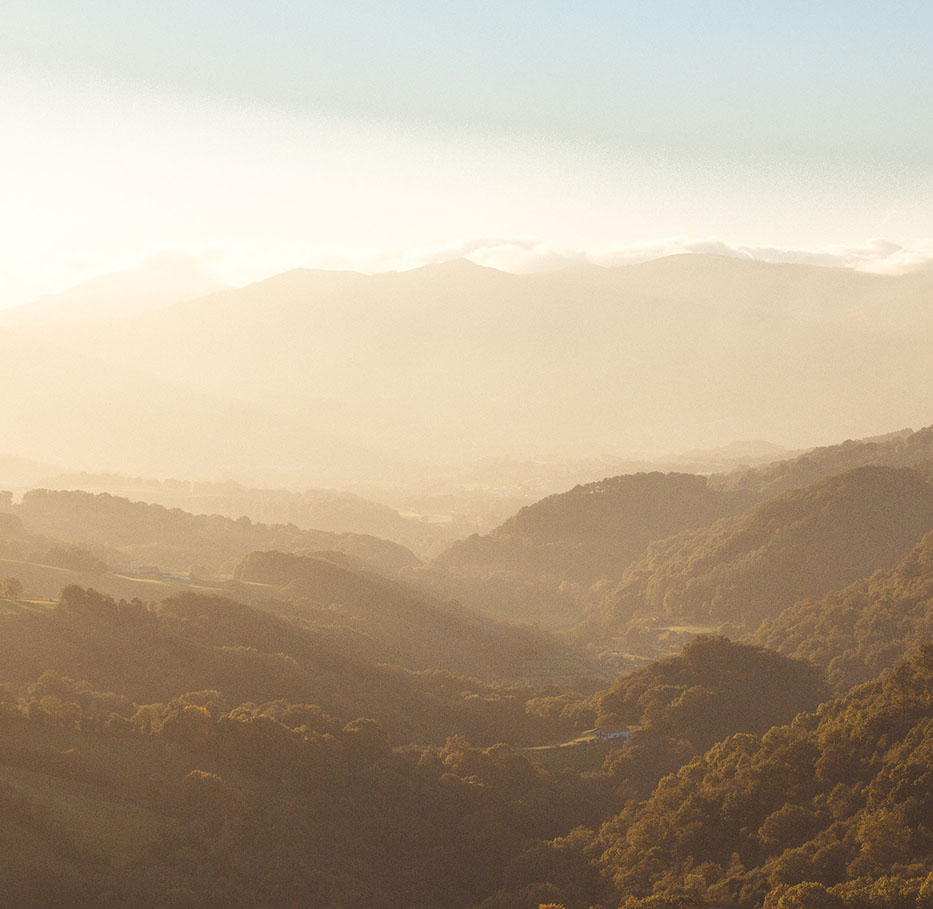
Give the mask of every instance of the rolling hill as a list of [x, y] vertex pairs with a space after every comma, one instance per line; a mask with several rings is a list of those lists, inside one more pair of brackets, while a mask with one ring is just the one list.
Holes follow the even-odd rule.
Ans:
[[865, 907], [925, 907], [933, 891], [930, 776], [931, 722], [933, 718], [933, 647], [927, 644], [883, 680], [872, 682], [762, 735], [732, 735], [663, 780], [645, 802], [633, 802], [597, 830], [581, 830], [531, 849], [514, 861], [504, 878], [510, 883], [482, 905], [486, 909], [529, 909], [543, 897], [566, 906], [623, 905], [628, 909], [695, 907], [861, 909]]
[[791, 459], [781, 460], [762, 466], [720, 474], [710, 479], [714, 488], [735, 491], [744, 490], [755, 494], [761, 498], [770, 498], [791, 490], [803, 487], [829, 476], [835, 475], [857, 467], [870, 466], [908, 467], [922, 465], [933, 460], [933, 425], [917, 431], [903, 430], [875, 438], [846, 441], [840, 444], [815, 448]]
[[747, 508], [755, 500], [748, 493], [711, 490], [704, 476], [656, 472], [612, 477], [556, 494], [525, 507], [487, 535], [474, 535], [453, 544], [424, 569], [406, 573], [411, 582], [439, 597], [456, 598], [491, 615], [558, 627], [575, 622], [588, 603], [598, 599], [598, 590], [618, 581], [628, 565], [650, 542], [689, 529], [697, 528]]
[[73, 491], [30, 490], [12, 512], [21, 519], [27, 532], [68, 542], [96, 544], [118, 550], [125, 562], [138, 561], [154, 562], [163, 567], [185, 570], [192, 565], [202, 566], [209, 571], [232, 570], [238, 560], [252, 550], [265, 548], [289, 551], [331, 549], [345, 552], [380, 570], [391, 573], [420, 563], [416, 556], [400, 544], [361, 534], [339, 534], [313, 530], [302, 530], [291, 524], [255, 524], [244, 516], [236, 520], [218, 515], [198, 515], [114, 496]]
[[[573, 728], [566, 720], [526, 713], [526, 703], [541, 695], [543, 690], [521, 682], [494, 684], [446, 671], [444, 651], [436, 653], [433, 669], [420, 672], [372, 661], [345, 630], [278, 615], [222, 597], [189, 591], [166, 597], [153, 612], [138, 601], [121, 601], [73, 585], [65, 588], [55, 608], [42, 610], [4, 610], [0, 615], [4, 645], [0, 658], [0, 678], [20, 688], [32, 683], [48, 670], [87, 683], [93, 690], [109, 692], [139, 704], [165, 702], [186, 692], [216, 691], [226, 704], [263, 703], [283, 699], [293, 703], [314, 704], [346, 722], [364, 715], [378, 720], [396, 743], [421, 742], [442, 743], [448, 735], [460, 734], [486, 746], [509, 737], [522, 744], [537, 744]], [[497, 675], [502, 677], [529, 652], [519, 635], [504, 634], [497, 650], [486, 661], [500, 660]], [[475, 630], [466, 634], [454, 616], [446, 624], [453, 647], [459, 633], [463, 654], [490, 641], [495, 631], [488, 627], [486, 641], [477, 643]], [[438, 618], [427, 614], [424, 627], [437, 629]], [[409, 633], [418, 626], [417, 620], [409, 619]]]
[[[269, 524], [293, 524], [303, 529], [369, 535], [399, 543], [416, 552], [421, 558], [432, 557], [455, 538], [451, 529], [444, 525], [401, 515], [396, 509], [345, 491], [330, 489], [307, 489], [299, 492], [283, 489], [256, 489], [235, 482], [164, 480], [115, 474], [69, 473], [48, 470], [34, 475], [42, 479], [28, 487], [103, 493], [196, 514], [215, 514], [234, 519], [245, 516], [254, 521]], [[0, 477], [4, 476], [4, 462], [0, 457]]]
[[505, 570], [531, 577], [550, 577], [558, 582], [566, 580], [589, 585], [603, 578], [619, 578], [627, 565], [652, 541], [713, 523], [718, 519], [747, 509], [754, 501], [748, 494], [711, 490], [705, 477], [683, 474], [642, 473], [609, 478], [548, 497], [521, 510], [489, 534], [458, 541], [436, 559], [437, 564], [449, 569], [480, 574]]
[[238, 565], [233, 576], [239, 581], [270, 586], [274, 596], [300, 608], [283, 607], [317, 626], [343, 628], [354, 631], [360, 642], [359, 651], [375, 662], [388, 663], [415, 669], [441, 669], [491, 680], [549, 678], [564, 659], [559, 640], [534, 630], [497, 623], [457, 605], [437, 603], [393, 580], [373, 574], [331, 554], [305, 556], [267, 551], [250, 553]]

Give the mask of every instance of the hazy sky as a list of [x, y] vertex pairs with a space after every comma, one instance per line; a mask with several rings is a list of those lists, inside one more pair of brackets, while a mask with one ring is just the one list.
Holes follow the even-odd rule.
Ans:
[[0, 306], [17, 303], [166, 249], [197, 257], [225, 280], [241, 281], [299, 265], [392, 268], [467, 253], [488, 264], [524, 269], [578, 260], [617, 262], [678, 248], [727, 248], [764, 257], [800, 259], [818, 249], [825, 260], [889, 270], [933, 259], [933, 3], [919, 2], [546, 2], [247, 2], [243, 0], [129, 3], [112, 0], [5, 0], [0, 42]]

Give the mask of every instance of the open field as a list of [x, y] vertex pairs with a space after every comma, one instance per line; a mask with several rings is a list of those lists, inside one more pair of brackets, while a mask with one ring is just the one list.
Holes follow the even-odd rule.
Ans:
[[10, 576], [18, 578], [24, 585], [26, 597], [38, 600], [55, 600], [63, 588], [71, 584], [93, 589], [117, 598], [129, 599], [138, 598], [144, 601], [158, 601], [178, 591], [194, 590], [200, 592], [221, 593], [236, 598], [234, 594], [218, 587], [179, 580], [138, 578], [116, 573], [91, 574], [30, 562], [0, 559], [0, 576]]
[[613, 744], [596, 742], [589, 738], [581, 737], [570, 741], [553, 745], [521, 749], [523, 755], [548, 771], [556, 773], [566, 768], [579, 773], [598, 770], [608, 754], [619, 746]]

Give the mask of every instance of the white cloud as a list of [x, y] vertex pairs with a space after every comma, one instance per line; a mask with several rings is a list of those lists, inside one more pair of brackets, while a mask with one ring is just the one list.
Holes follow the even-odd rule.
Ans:
[[713, 254], [776, 263], [788, 263], [847, 268], [860, 271], [884, 274], [899, 274], [933, 269], [933, 240], [918, 241], [906, 247], [879, 238], [857, 247], [831, 246], [815, 250], [756, 246], [730, 243], [715, 238], [695, 239], [672, 238], [645, 245], [579, 249], [550, 245], [534, 239], [518, 238], [488, 238], [481, 241], [466, 241], [462, 246], [461, 254], [481, 264], [516, 272], [536, 271], [575, 264], [588, 263], [611, 267], [634, 264], [673, 254], [692, 253]]
[[479, 236], [413, 249], [325, 249], [300, 245], [263, 249], [211, 245], [189, 250], [173, 249], [149, 251], [133, 263], [125, 260], [106, 268], [76, 267], [81, 279], [130, 267], [187, 276], [202, 275], [232, 286], [240, 286], [295, 268], [315, 268], [373, 273], [414, 268], [464, 258], [485, 266], [516, 273], [541, 272], [579, 264], [592, 264], [613, 267], [636, 264], [669, 255], [689, 253], [713, 254], [757, 261], [847, 268], [862, 272], [893, 275], [930, 271], [933, 275], [933, 240], [922, 240], [903, 246], [884, 239], [873, 239], [860, 246], [835, 245], [813, 250], [734, 244], [714, 238], [669, 238], [652, 243], [587, 248], [546, 242], [534, 237]]
[[[502, 237], [489, 236], [468, 238], [440, 245], [401, 251], [375, 251], [329, 256], [347, 267], [368, 271], [400, 270], [467, 257], [481, 265], [521, 273], [550, 270], [577, 264], [594, 264], [609, 267], [636, 264], [669, 255], [688, 253], [712, 254], [775, 263], [788, 263], [847, 268], [859, 271], [883, 274], [900, 274], [933, 269], [933, 240], [923, 240], [904, 246], [882, 239], [871, 240], [860, 246], [835, 245], [813, 250], [760, 246], [732, 243], [714, 238], [670, 238], [652, 243], [588, 248], [549, 243], [533, 237]], [[326, 264], [328, 258], [310, 252], [309, 261], [315, 267], [333, 267]]]

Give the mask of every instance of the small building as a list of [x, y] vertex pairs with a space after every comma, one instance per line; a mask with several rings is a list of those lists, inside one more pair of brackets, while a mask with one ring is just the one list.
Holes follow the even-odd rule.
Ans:
[[629, 740], [630, 736], [630, 731], [626, 726], [616, 725], [606, 726], [595, 729], [593, 735], [594, 741], [602, 743], [621, 743]]
[[163, 572], [158, 566], [150, 564], [145, 564], [139, 561], [135, 561], [130, 564], [124, 575], [142, 580], [161, 580], [163, 577]]

